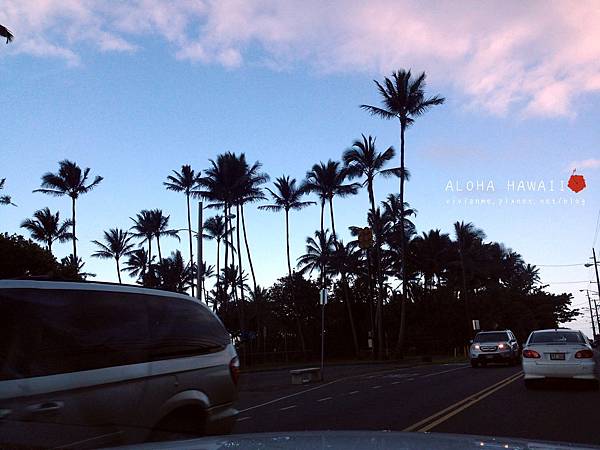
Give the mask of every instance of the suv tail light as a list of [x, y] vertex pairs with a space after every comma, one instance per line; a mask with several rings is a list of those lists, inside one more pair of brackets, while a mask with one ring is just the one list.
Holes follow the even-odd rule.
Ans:
[[588, 349], [583, 349], [585, 350], [581, 350], [575, 353], [575, 358], [580, 359], [581, 359], [593, 358], [593, 353], [592, 351]]
[[525, 349], [527, 350], [523, 350], [522, 355], [525, 358], [536, 358], [536, 359], [541, 357], [539, 353], [533, 350]]
[[240, 365], [239, 358], [236, 356], [230, 361], [229, 366], [231, 377], [235, 385], [239, 384], [238, 383], [239, 378], [240, 374]]

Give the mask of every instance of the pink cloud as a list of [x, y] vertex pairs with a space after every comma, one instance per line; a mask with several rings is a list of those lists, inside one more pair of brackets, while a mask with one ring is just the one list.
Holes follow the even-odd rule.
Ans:
[[83, 41], [99, 51], [135, 51], [143, 45], [142, 36], [153, 35], [161, 37], [168, 43], [177, 59], [236, 68], [248, 62], [249, 58], [268, 67], [286, 70], [300, 64], [321, 72], [361, 72], [378, 77], [403, 66], [426, 71], [438, 90], [453, 88], [465, 95], [463, 105], [501, 115], [517, 111], [526, 116], [575, 116], [577, 96], [600, 91], [600, 8], [594, 0], [571, 2], [532, 0], [512, 0], [492, 2], [440, 0], [426, 5], [416, 0], [334, 0], [330, 1], [306, 0], [302, 2], [279, 0], [136, 0], [125, 2], [103, 2], [98, 0], [4, 0], [0, 22], [10, 27], [16, 36], [11, 52], [63, 58], [71, 64], [79, 58], [75, 52], [75, 45]]

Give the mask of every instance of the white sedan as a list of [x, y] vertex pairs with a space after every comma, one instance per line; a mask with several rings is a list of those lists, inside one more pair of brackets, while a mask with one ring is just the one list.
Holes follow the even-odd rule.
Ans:
[[535, 331], [531, 333], [523, 348], [522, 355], [522, 365], [526, 387], [530, 388], [535, 380], [542, 380], [548, 378], [564, 378], [588, 380], [598, 386], [595, 371], [594, 351], [586, 338], [580, 331], [567, 329], [549, 329]]

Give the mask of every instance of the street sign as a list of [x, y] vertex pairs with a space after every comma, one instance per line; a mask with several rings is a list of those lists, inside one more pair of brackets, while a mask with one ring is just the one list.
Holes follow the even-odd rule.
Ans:
[[322, 288], [320, 292], [320, 304], [322, 305], [326, 305], [328, 301], [328, 291], [326, 288]]
[[480, 321], [478, 320], [472, 320], [473, 328], [474, 331], [480, 330]]
[[362, 249], [367, 249], [373, 246], [373, 235], [371, 230], [369, 227], [365, 227], [360, 230], [358, 234], [358, 239], [359, 247]]

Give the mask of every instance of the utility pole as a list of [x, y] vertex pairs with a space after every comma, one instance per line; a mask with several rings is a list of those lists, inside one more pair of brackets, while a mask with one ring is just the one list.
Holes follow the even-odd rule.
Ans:
[[586, 292], [589, 304], [591, 320], [592, 324], [593, 336], [595, 340], [596, 333], [595, 322], [594, 323], [593, 311], [590, 297], [589, 292], [590, 291], [586, 289]]
[[[600, 334], [600, 317], [598, 313], [598, 306], [595, 298], [593, 298], [595, 310], [596, 312], [596, 318], [598, 327], [598, 331]], [[595, 341], [596, 336], [593, 336], [593, 337]]]
[[203, 279], [204, 275], [203, 270], [203, 257], [202, 246], [203, 224], [203, 202], [199, 200], [198, 207], [198, 221], [197, 244], [197, 294], [196, 296], [198, 300], [202, 301], [203, 285]]
[[[597, 291], [599, 294], [600, 296], [600, 280], [598, 270], [598, 263], [596, 259], [595, 249], [593, 248], [592, 247], [593, 254], [593, 258], [595, 271], [597, 286]], [[599, 331], [600, 333], [600, 328]]]

